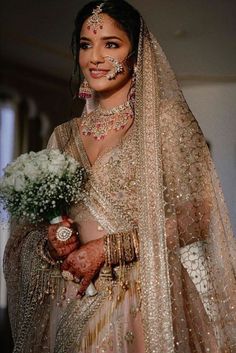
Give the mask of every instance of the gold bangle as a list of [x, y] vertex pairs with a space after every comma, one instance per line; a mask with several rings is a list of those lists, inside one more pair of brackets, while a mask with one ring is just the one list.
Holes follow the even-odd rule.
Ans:
[[137, 229], [133, 230], [128, 232], [121, 232], [110, 234], [104, 235], [104, 239], [105, 264], [108, 266], [117, 265], [122, 265], [139, 259], [139, 245]]
[[60, 260], [56, 260], [52, 257], [48, 248], [48, 240], [46, 237], [42, 239], [37, 246], [36, 251], [39, 256], [49, 264], [51, 265], [55, 265], [62, 262]]

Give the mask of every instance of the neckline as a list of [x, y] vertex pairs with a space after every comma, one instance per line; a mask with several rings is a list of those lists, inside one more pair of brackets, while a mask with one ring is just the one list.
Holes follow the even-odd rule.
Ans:
[[98, 154], [96, 159], [92, 164], [89, 158], [81, 136], [79, 123], [81, 118], [75, 118], [75, 128], [73, 129], [75, 142], [79, 151], [80, 151], [81, 155], [81, 159], [84, 166], [87, 170], [92, 171], [96, 165], [98, 161], [108, 153], [113, 150], [120, 146], [131, 134], [133, 130], [135, 125], [134, 120], [124, 135], [118, 140], [117, 144], [114, 145], [106, 148], [104, 148], [104, 150]]
[[96, 140], [101, 140], [107, 136], [111, 130], [119, 130], [125, 127], [128, 123], [128, 130], [131, 125], [132, 121], [130, 122], [130, 117], [133, 121], [134, 113], [129, 100], [117, 106], [115, 106], [109, 109], [103, 109], [100, 105], [92, 111], [83, 115], [80, 125], [80, 136], [83, 141], [83, 135], [89, 135], [93, 136]]

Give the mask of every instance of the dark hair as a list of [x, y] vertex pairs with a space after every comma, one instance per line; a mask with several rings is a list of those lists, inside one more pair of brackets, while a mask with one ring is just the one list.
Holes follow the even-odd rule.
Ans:
[[75, 28], [72, 35], [71, 47], [74, 60], [74, 75], [78, 70], [78, 64], [77, 59], [79, 50], [80, 36], [81, 29], [84, 23], [91, 15], [93, 10], [99, 5], [103, 4], [102, 9], [102, 13], [107, 14], [116, 21], [118, 25], [125, 31], [129, 38], [132, 46], [132, 56], [137, 59], [140, 28], [140, 15], [138, 11], [132, 6], [123, 0], [107, 0], [103, 1], [99, 0], [95, 0], [90, 2], [83, 7], [78, 13], [75, 20]]

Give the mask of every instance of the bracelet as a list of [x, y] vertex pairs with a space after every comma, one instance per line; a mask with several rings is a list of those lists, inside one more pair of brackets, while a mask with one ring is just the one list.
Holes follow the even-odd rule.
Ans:
[[105, 264], [108, 266], [117, 265], [122, 265], [139, 259], [139, 242], [137, 229], [135, 228], [134, 230], [127, 232], [121, 232], [110, 234], [104, 235], [104, 239]]
[[39, 256], [49, 264], [51, 265], [55, 265], [62, 262], [59, 260], [55, 260], [51, 255], [48, 246], [48, 240], [46, 237], [42, 239], [37, 246], [36, 251]]

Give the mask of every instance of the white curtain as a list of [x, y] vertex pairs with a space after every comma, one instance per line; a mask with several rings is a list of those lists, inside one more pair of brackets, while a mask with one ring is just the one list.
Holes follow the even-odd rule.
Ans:
[[[0, 104], [0, 175], [2, 176], [4, 167], [13, 160], [14, 156], [15, 135], [16, 119], [16, 106], [14, 102], [5, 102]], [[3, 309], [7, 306], [6, 291], [6, 287], [2, 269], [3, 257], [4, 250], [9, 234], [10, 228], [9, 230], [8, 214], [3, 209], [1, 204], [0, 207], [0, 245], [0, 260], [1, 264], [0, 269], [0, 308]]]

